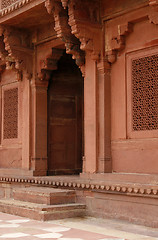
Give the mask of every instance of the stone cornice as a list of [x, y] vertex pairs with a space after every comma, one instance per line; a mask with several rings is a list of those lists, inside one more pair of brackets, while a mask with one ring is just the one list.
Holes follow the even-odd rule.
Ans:
[[127, 196], [151, 198], [158, 198], [158, 185], [147, 184], [133, 183], [122, 183], [124, 182], [119, 183], [112, 181], [103, 181], [105, 182], [100, 181], [84, 179], [80, 178], [76, 179], [72, 179], [68, 180], [68, 178], [64, 180], [55, 179], [55, 177], [52, 177], [52, 181], [50, 178], [45, 177], [0, 177], [0, 182], [3, 183], [14, 183], [34, 185], [38, 185], [48, 187], [53, 187], [66, 188], [80, 190], [93, 191], [103, 193], [124, 195]]
[[9, 14], [14, 11], [21, 8], [26, 5], [29, 4], [29, 3], [35, 1], [33, 0], [17, 0], [16, 2], [12, 4], [5, 8], [1, 9], [0, 14], [1, 18], [2, 17], [6, 15]]

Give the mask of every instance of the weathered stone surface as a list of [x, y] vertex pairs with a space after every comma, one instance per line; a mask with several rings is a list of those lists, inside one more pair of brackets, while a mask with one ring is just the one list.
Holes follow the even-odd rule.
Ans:
[[26, 202], [16, 200], [6, 199], [1, 199], [0, 202], [0, 211], [3, 212], [10, 214], [26, 217], [31, 218], [29, 219], [34, 219], [42, 221], [46, 221], [55, 219], [59, 219], [73, 217], [81, 217], [85, 215], [85, 205], [83, 204], [79, 204], [73, 203], [69, 204], [51, 205], [42, 204], [38, 204]]

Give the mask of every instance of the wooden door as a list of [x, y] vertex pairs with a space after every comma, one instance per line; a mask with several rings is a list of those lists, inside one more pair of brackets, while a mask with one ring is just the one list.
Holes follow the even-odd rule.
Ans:
[[69, 74], [65, 77], [61, 72], [54, 76], [50, 85], [48, 93], [48, 175], [65, 174], [73, 174], [81, 172], [82, 164], [82, 126], [83, 112], [82, 107], [83, 103], [82, 78], [79, 82], [75, 75]]

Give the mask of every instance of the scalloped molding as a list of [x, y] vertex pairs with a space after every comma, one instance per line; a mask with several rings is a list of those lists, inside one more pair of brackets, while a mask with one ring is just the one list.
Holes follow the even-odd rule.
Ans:
[[136, 186], [136, 184], [135, 183], [131, 184], [127, 183], [128, 184], [103, 184], [87, 183], [86, 181], [80, 180], [80, 182], [77, 181], [79, 180], [73, 181], [66, 181], [44, 180], [40, 180], [32, 178], [20, 178], [4, 177], [0, 177], [0, 182], [4, 182], [13, 183], [13, 182], [18, 183], [24, 183], [35, 184], [45, 186], [59, 187], [62, 188], [62, 187], [71, 188], [78, 190], [91, 190], [105, 193], [118, 194], [141, 197], [149, 197], [158, 198], [158, 186], [144, 187], [146, 186]]

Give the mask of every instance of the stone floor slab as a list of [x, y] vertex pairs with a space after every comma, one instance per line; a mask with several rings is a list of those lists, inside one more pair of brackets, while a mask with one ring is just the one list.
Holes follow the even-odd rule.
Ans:
[[3, 213], [0, 213], [0, 239], [5, 240], [9, 239], [30, 240], [50, 239], [61, 240], [158, 240], [158, 229], [154, 229], [132, 224], [126, 222], [114, 220], [106, 219], [98, 219], [89, 217], [83, 218], [76, 218], [59, 220], [55, 220], [47, 222], [41, 222], [11, 215]]

